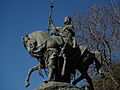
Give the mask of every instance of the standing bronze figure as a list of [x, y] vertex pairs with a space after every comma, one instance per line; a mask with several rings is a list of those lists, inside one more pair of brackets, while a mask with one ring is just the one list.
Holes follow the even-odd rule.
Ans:
[[45, 69], [43, 68], [48, 68], [48, 79], [43, 82], [54, 81], [60, 81], [61, 79], [60, 72], [60, 68], [58, 63], [59, 61], [59, 53], [61, 49], [61, 47], [64, 43], [63, 44], [63, 39], [59, 36], [53, 36], [49, 37], [47, 33], [48, 32], [41, 31], [37, 31], [35, 32], [34, 32], [25, 36], [24, 38], [23, 36], [23, 42], [26, 49], [32, 57], [33, 57], [37, 58], [40, 63], [40, 66], [38, 65], [31, 69], [30, 70], [28, 73], [28, 75], [26, 79], [26, 88], [29, 84], [29, 78], [32, 71], [37, 70], [40, 68], [43, 69], [41, 68]]

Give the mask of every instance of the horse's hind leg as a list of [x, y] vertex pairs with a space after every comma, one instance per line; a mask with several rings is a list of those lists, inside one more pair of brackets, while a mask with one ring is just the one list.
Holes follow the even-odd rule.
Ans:
[[86, 76], [85, 76], [88, 83], [89, 83], [91, 90], [94, 90], [94, 88], [92, 80], [87, 73]]
[[102, 73], [98, 71], [101, 70], [102, 65], [97, 59], [96, 57], [95, 59], [95, 65], [97, 69], [97, 72], [100, 73]]

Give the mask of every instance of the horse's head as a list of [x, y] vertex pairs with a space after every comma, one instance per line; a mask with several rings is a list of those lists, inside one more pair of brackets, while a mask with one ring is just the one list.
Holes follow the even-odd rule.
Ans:
[[40, 51], [43, 46], [46, 46], [44, 44], [50, 37], [47, 32], [43, 31], [36, 31], [29, 34], [27, 34], [22, 38], [23, 40], [24, 47], [26, 48], [26, 49], [30, 54], [34, 54]]
[[22, 38], [23, 40], [23, 42], [24, 46], [29, 53], [31, 52], [36, 48], [36, 44], [37, 44], [35, 40], [33, 39], [31, 35], [27, 34]]

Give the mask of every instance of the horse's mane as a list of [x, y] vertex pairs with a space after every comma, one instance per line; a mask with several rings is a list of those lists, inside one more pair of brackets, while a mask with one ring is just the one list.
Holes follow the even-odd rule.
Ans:
[[28, 35], [29, 37], [37, 42], [38, 46], [40, 46], [44, 43], [46, 43], [44, 42], [50, 38], [50, 37], [47, 32], [43, 31], [37, 31], [33, 32]]

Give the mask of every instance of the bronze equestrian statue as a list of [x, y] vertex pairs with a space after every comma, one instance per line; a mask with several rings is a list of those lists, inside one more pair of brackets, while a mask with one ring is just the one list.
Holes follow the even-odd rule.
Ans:
[[[86, 78], [92, 89], [93, 89], [92, 79], [88, 76], [87, 71], [89, 67], [89, 65], [93, 63], [93, 61], [97, 62], [95, 63], [98, 71], [99, 72], [101, 65], [97, 59], [97, 56], [100, 57], [99, 53], [92, 52], [87, 50], [87, 48], [82, 47], [84, 46], [79, 46], [70, 50], [73, 50], [68, 53], [67, 50], [68, 50], [65, 46], [65, 53], [67, 60], [66, 66], [70, 68], [68, 69], [66, 69], [65, 75], [65, 79], [64, 77], [63, 78], [61, 73], [63, 68], [63, 64], [60, 65], [60, 67], [58, 66], [58, 62], [59, 63], [63, 62], [63, 58], [58, 55], [59, 54], [62, 47], [64, 46], [65, 42], [64, 43], [62, 37], [58, 36], [52, 36], [50, 37], [46, 32], [42, 31], [36, 31], [23, 37], [23, 41], [24, 45], [27, 50], [33, 57], [38, 57], [36, 58], [40, 59], [40, 57], [42, 57], [44, 62], [42, 66], [41, 63], [42, 64], [40, 60], [39, 61], [40, 63], [41, 64], [37, 66], [37, 68], [33, 68], [28, 74], [26, 81], [27, 82], [26, 85], [27, 87], [29, 84], [29, 78], [32, 71], [37, 70], [43, 66], [42, 68], [48, 68], [49, 75], [48, 76], [48, 80], [44, 81], [46, 82], [51, 81], [57, 81], [70, 82], [70, 78], [68, 78], [66, 77], [70, 77], [71, 74], [74, 74], [74, 72], [76, 69], [80, 71], [81, 73], [81, 77], [74, 81], [73, 80], [73, 84], [75, 84], [84, 78]], [[52, 44], [54, 46], [50, 47], [49, 48], [49, 44], [50, 42], [52, 43], [52, 40], [54, 44]], [[54, 73], [51, 69], [55, 70]], [[65, 80], [67, 78], [68, 79], [67, 81]], [[43, 55], [43, 56], [41, 55], [42, 53]], [[52, 65], [54, 66], [49, 66]], [[57, 69], [59, 68], [60, 68], [61, 69]], [[47, 43], [48, 41], [49, 43]], [[37, 34], [39, 35], [36, 35]], [[52, 61], [49, 61], [50, 60]]]

